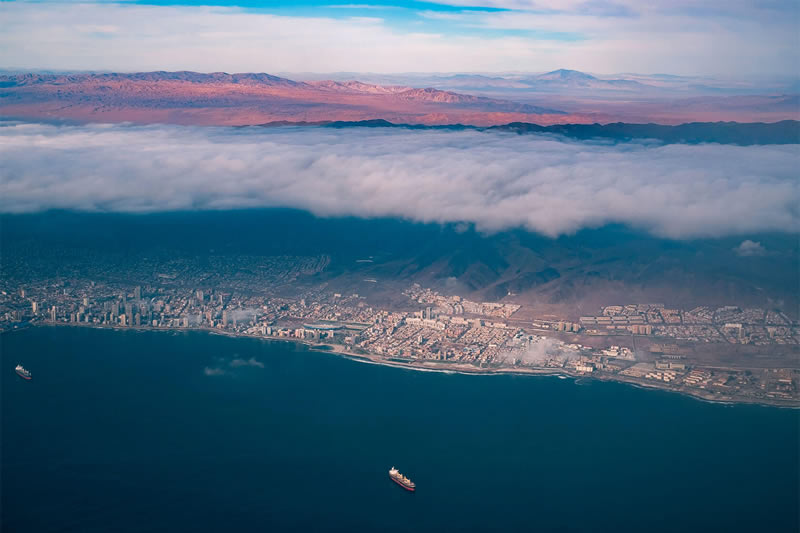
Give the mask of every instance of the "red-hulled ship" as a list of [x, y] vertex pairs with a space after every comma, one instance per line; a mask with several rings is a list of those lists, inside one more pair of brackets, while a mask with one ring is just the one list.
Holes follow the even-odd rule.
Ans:
[[25, 369], [20, 365], [18, 364], [15, 368], [16, 373], [22, 378], [26, 380], [31, 380], [32, 378], [31, 372]]
[[389, 473], [391, 479], [396, 483], [405, 489], [414, 493], [415, 489], [415, 484], [409, 479], [405, 476], [400, 473], [396, 468], [392, 467]]

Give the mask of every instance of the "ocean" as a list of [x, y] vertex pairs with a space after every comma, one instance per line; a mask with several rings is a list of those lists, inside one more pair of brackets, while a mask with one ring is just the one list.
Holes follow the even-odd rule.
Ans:
[[[467, 375], [424, 372], [361, 363], [292, 343], [226, 337], [197, 332], [118, 331], [62, 327], [39, 327], [2, 334], [2, 532], [363, 531], [727, 531], [797, 532], [800, 524], [798, 411], [750, 405], [718, 405], [663, 391], [638, 389], [624, 384], [548, 377]], [[393, 465], [417, 483], [418, 492], [408, 493], [387, 478]], [[25, 382], [13, 372], [18, 362], [33, 372], [33, 381]]]

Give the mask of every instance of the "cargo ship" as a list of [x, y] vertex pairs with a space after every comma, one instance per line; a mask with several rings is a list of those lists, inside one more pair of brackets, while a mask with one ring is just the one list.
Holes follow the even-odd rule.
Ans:
[[32, 378], [31, 372], [27, 370], [21, 365], [18, 364], [15, 368], [16, 373], [22, 378], [26, 380], [31, 380]]
[[414, 493], [415, 489], [415, 484], [409, 479], [405, 476], [400, 473], [395, 467], [392, 467], [389, 472], [390, 478], [396, 483], [405, 489]]

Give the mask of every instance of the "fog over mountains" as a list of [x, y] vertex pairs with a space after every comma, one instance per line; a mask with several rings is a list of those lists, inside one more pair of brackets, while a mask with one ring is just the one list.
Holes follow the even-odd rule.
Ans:
[[800, 78], [791, 74], [781, 78], [777, 77], [741, 80], [708, 76], [682, 76], [667, 74], [646, 74], [626, 73], [605, 75], [588, 73], [569, 69], [559, 69], [542, 73], [416, 73], [394, 74], [359, 73], [283, 73], [279, 75], [299, 80], [314, 80], [323, 77], [333, 80], [345, 81], [357, 78], [367, 83], [390, 84], [423, 85], [450, 90], [488, 91], [505, 89], [511, 93], [523, 90], [538, 92], [558, 91], [579, 92], [589, 89], [593, 92], [607, 92], [626, 93], [630, 96], [638, 94], [655, 95], [669, 93], [673, 95], [746, 94], [781, 94], [796, 93], [800, 88]]

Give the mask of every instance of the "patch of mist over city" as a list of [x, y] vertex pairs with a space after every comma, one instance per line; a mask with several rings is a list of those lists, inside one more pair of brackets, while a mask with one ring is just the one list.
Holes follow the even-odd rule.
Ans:
[[234, 320], [238, 323], [246, 323], [252, 321], [257, 314], [257, 309], [253, 308], [241, 308], [237, 309], [230, 309], [226, 310], [227, 318], [230, 322]]
[[568, 347], [561, 342], [555, 339], [547, 337], [542, 337], [535, 340], [522, 352], [505, 353], [500, 355], [500, 361], [508, 363], [513, 363], [531, 365], [535, 366], [544, 364], [548, 361], [555, 361], [561, 363], [580, 358], [578, 351]]
[[[800, 167], [800, 154], [794, 145], [755, 146], [662, 144], [654, 142], [623, 143], [572, 141], [553, 136], [473, 131], [419, 131], [384, 128], [215, 128], [114, 125], [62, 126], [7, 122], [0, 129], [0, 213], [22, 213], [58, 209], [98, 212], [147, 212], [265, 207], [287, 207], [307, 210], [318, 216], [394, 217], [421, 222], [473, 224], [479, 231], [492, 232], [519, 227], [552, 237], [617, 222], [671, 238], [715, 237], [773, 232], [793, 232], [800, 229], [800, 211], [796, 169]], [[759, 253], [753, 245], [744, 246], [741, 255]]]

